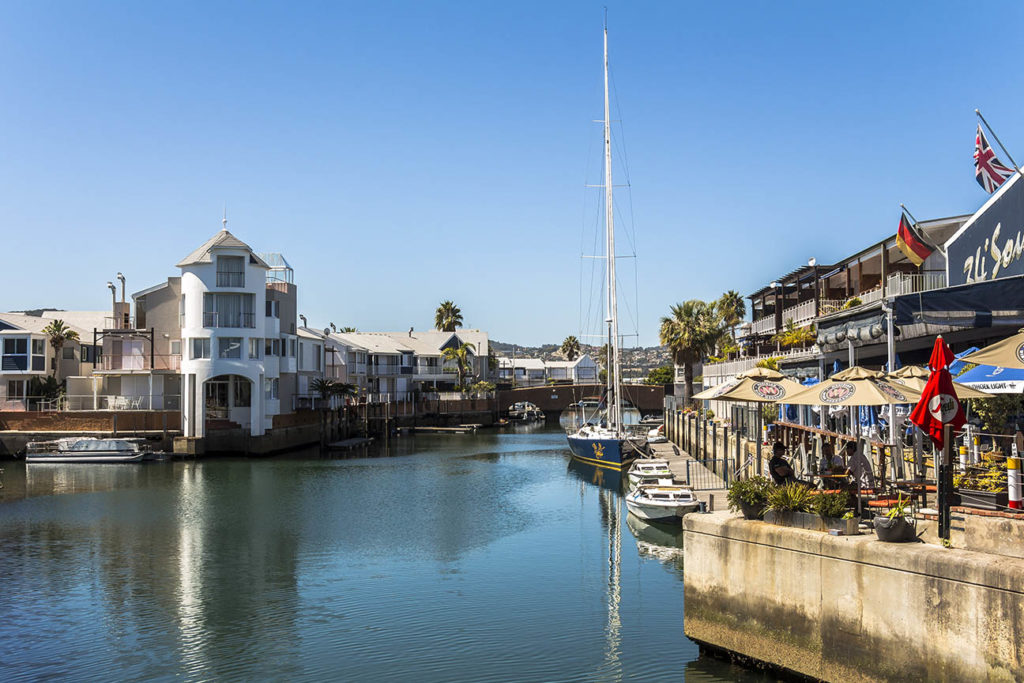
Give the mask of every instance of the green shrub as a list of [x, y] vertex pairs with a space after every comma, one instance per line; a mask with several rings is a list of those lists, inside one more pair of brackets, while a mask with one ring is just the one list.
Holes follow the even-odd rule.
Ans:
[[809, 512], [812, 503], [809, 489], [804, 484], [792, 483], [771, 489], [767, 498], [767, 506], [769, 510], [778, 511]]
[[837, 492], [823, 493], [815, 496], [812, 503], [813, 511], [823, 518], [842, 518], [846, 513], [849, 501], [849, 496], [845, 491]]
[[760, 506], [766, 504], [771, 483], [767, 478], [758, 475], [745, 480], [736, 480], [728, 487], [727, 498], [730, 510], [734, 512], [740, 510], [741, 501], [751, 506]]

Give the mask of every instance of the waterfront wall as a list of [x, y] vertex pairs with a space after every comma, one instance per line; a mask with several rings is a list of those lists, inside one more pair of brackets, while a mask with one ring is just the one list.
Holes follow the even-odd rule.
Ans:
[[732, 653], [826, 681], [930, 680], [941, 681], [1020, 681], [1024, 666], [1024, 559], [919, 544], [885, 544], [871, 536], [837, 536], [745, 520], [725, 512], [684, 517], [684, 634], [708, 648]]

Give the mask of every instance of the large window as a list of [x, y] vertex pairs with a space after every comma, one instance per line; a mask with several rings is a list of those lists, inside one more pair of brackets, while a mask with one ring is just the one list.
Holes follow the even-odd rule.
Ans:
[[21, 380], [9, 380], [7, 386], [7, 397], [10, 399], [20, 399], [25, 397], [25, 382]]
[[266, 339], [265, 341], [264, 348], [265, 356], [270, 357], [275, 357], [280, 355], [280, 339]]
[[263, 339], [257, 338], [250, 338], [248, 346], [248, 357], [251, 359], [259, 359], [261, 356]]
[[218, 358], [227, 359], [241, 359], [242, 338], [236, 337], [220, 337], [218, 340]]
[[0, 370], [5, 371], [25, 371], [28, 367], [28, 340], [25, 338], [5, 338], [3, 341], [2, 358], [0, 361]]
[[244, 287], [245, 283], [245, 261], [244, 257], [238, 256], [217, 256], [217, 287]]
[[211, 340], [208, 338], [193, 338], [190, 345], [191, 351], [190, 358], [195, 359], [206, 359], [211, 358]]
[[254, 294], [233, 294], [205, 293], [203, 302], [204, 306], [203, 326], [217, 328], [255, 328], [254, 305]]
[[32, 339], [31, 341], [32, 355], [45, 355], [45, 340], [39, 339]]
[[251, 407], [251, 390], [252, 386], [250, 381], [243, 377], [233, 376], [232, 379], [234, 387], [234, 407]]
[[275, 300], [266, 300], [266, 317], [280, 318], [280, 302]]
[[279, 378], [265, 378], [265, 398], [268, 400], [277, 400], [279, 397]]

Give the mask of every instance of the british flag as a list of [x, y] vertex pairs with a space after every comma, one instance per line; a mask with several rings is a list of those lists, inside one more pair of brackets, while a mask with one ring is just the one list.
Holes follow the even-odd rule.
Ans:
[[1002, 164], [994, 154], [979, 123], [977, 131], [974, 156], [976, 171], [976, 178], [979, 184], [989, 193], [993, 193], [1014, 171]]

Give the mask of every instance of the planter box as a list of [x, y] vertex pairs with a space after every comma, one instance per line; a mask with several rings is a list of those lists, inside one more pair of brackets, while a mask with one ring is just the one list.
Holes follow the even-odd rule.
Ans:
[[997, 492], [972, 490], [968, 489], [959, 489], [960, 505], [985, 510], [997, 510], [1006, 509], [1008, 502], [1008, 493], [1005, 491]]
[[765, 508], [764, 504], [755, 505], [751, 505], [740, 500], [740, 509], [745, 519], [752, 520], [758, 520], [763, 518]]
[[764, 520], [769, 523], [784, 526], [824, 532], [834, 529], [838, 530], [844, 535], [854, 535], [859, 534], [858, 519], [854, 518], [850, 519], [823, 518], [815, 513], [811, 513], [784, 511], [770, 511], [764, 512]]

